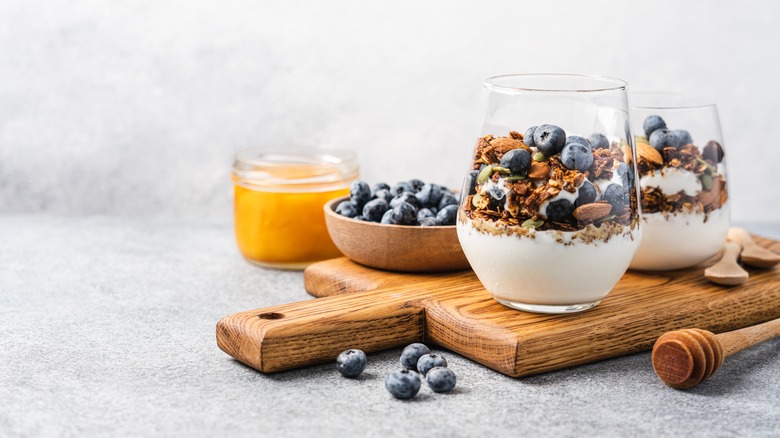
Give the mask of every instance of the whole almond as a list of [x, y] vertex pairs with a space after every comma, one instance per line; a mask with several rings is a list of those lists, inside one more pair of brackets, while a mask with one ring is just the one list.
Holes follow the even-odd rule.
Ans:
[[573, 214], [579, 221], [586, 222], [592, 222], [609, 215], [612, 209], [611, 205], [607, 203], [589, 203], [579, 207], [574, 210]]
[[539, 180], [548, 179], [550, 172], [550, 165], [546, 162], [542, 162], [532, 161], [530, 171], [529, 169], [528, 178], [534, 180]]
[[650, 163], [657, 165], [663, 165], [663, 158], [659, 152], [654, 148], [648, 144], [637, 142], [636, 147], [638, 156], [646, 160]]

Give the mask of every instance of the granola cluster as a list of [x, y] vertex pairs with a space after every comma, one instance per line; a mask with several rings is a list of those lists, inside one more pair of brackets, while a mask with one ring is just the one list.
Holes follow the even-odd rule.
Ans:
[[[467, 218], [484, 220], [490, 229], [520, 227], [514, 232], [524, 234], [524, 229], [571, 231], [589, 230], [582, 235], [595, 236], [607, 232], [612, 235], [629, 225], [632, 229], [637, 217], [637, 201], [633, 183], [633, 168], [625, 164], [626, 153], [620, 145], [608, 143], [603, 134], [600, 147], [595, 147], [598, 139], [590, 140], [580, 137], [561, 137], [566, 140], [562, 148], [552, 148], [542, 142], [548, 138], [538, 134], [540, 130], [551, 125], [530, 128], [525, 135], [512, 130], [506, 138], [487, 135], [477, 140], [474, 151], [473, 165], [470, 178], [468, 198], [463, 208]], [[513, 150], [525, 150], [532, 158], [529, 164], [516, 170], [503, 166], [510, 155], [520, 155]], [[611, 197], [601, 190], [613, 184]], [[536, 129], [535, 138], [527, 137]], [[572, 153], [566, 148], [580, 148]], [[615, 180], [624, 181], [614, 185]]]
[[694, 174], [701, 184], [701, 191], [693, 195], [681, 191], [677, 193], [665, 193], [658, 187], [641, 187], [641, 205], [643, 213], [656, 213], [673, 214], [679, 212], [708, 214], [724, 205], [728, 198], [727, 184], [723, 175], [719, 173], [717, 168], [724, 156], [722, 146], [715, 141], [709, 141], [701, 150], [693, 144], [690, 136], [684, 137], [685, 144], [665, 144], [655, 139], [659, 136], [650, 135], [650, 141], [645, 137], [637, 137], [637, 166], [640, 177], [646, 175], [652, 175], [659, 172], [663, 175], [670, 169], [685, 171]]

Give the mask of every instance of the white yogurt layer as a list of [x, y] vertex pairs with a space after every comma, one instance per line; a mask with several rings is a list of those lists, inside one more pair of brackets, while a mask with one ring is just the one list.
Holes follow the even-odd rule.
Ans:
[[[625, 272], [639, 244], [639, 228], [633, 231], [634, 237], [628, 234], [611, 236], [606, 243], [602, 240], [586, 243], [572, 237], [578, 232], [535, 231], [535, 237], [511, 235], [497, 235], [475, 230], [470, 221], [464, 222], [458, 221], [457, 226], [458, 237], [465, 254], [478, 278], [487, 290], [496, 298], [517, 303], [562, 306], [590, 303], [603, 299], [613, 288]], [[563, 235], [563, 243], [556, 240]]]
[[711, 211], [706, 217], [705, 223], [705, 213], [684, 213], [680, 212], [673, 214], [654, 213], [642, 215], [643, 235], [639, 249], [630, 265], [631, 269], [648, 270], [657, 270], [678, 269], [696, 265], [714, 256], [723, 246], [730, 223], [730, 213], [728, 202], [718, 209]]
[[696, 196], [702, 189], [701, 183], [694, 173], [686, 170], [672, 167], [666, 167], [655, 171], [651, 174], [640, 177], [640, 187], [643, 189], [651, 187], [657, 187], [662, 192], [667, 195], [672, 195], [682, 191], [689, 196]]

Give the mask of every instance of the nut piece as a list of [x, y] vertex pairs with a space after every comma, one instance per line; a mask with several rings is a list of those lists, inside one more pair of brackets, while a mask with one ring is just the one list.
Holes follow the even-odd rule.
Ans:
[[633, 158], [630, 147], [626, 144], [625, 144], [621, 147], [624, 158], [624, 160], [627, 164], [631, 164], [633, 160]]
[[548, 179], [550, 172], [550, 167], [548, 163], [543, 161], [533, 161], [530, 169], [528, 173], [528, 178], [535, 180], [539, 180]]
[[640, 158], [642, 158], [655, 165], [663, 165], [663, 158], [657, 150], [648, 144], [636, 142], [636, 147], [637, 153]]
[[606, 216], [611, 212], [612, 206], [607, 203], [588, 203], [577, 208], [573, 211], [573, 215], [580, 221], [585, 222], [592, 222], [597, 220]]
[[503, 154], [513, 149], [524, 149], [531, 152], [531, 149], [520, 140], [514, 138], [501, 137], [493, 139], [489, 144], [494, 147], [497, 151]]

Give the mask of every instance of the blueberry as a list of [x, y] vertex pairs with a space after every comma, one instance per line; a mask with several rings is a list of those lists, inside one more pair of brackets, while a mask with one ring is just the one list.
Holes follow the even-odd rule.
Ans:
[[458, 205], [448, 205], [437, 212], [436, 219], [437, 225], [443, 225], [441, 226], [451, 225], [455, 225], [456, 221]]
[[437, 222], [436, 218], [432, 217], [427, 217], [420, 220], [418, 220], [420, 226], [426, 227], [429, 226], [436, 226], [440, 225]]
[[459, 199], [454, 194], [447, 192], [442, 197], [438, 205], [438, 207], [440, 210], [447, 206], [452, 205], [456, 205], [459, 203]]
[[367, 356], [363, 351], [356, 349], [349, 349], [339, 354], [336, 361], [338, 370], [343, 376], [353, 378], [359, 376], [365, 368], [367, 361]]
[[394, 208], [402, 202], [406, 202], [418, 208], [420, 207], [419, 202], [414, 193], [410, 192], [405, 192], [395, 197], [389, 202], [389, 207]]
[[575, 201], [575, 207], [590, 203], [595, 202], [597, 195], [596, 189], [592, 183], [588, 180], [584, 180], [582, 184], [578, 190], [578, 197]]
[[505, 153], [501, 158], [500, 162], [501, 166], [509, 169], [512, 175], [527, 175], [531, 164], [531, 153], [524, 149], [514, 149]]
[[531, 126], [525, 131], [523, 141], [527, 146], [531, 146], [531, 147], [535, 146], [534, 138], [534, 134], [537, 128], [537, 126]]
[[389, 203], [393, 198], [393, 196], [390, 191], [389, 189], [380, 189], [376, 191], [375, 190], [374, 195], [375, 199], [383, 199]]
[[421, 385], [421, 380], [418, 373], [406, 369], [402, 370], [396, 371], [387, 376], [385, 380], [385, 387], [395, 398], [404, 399], [408, 399], [413, 397], [419, 392]]
[[721, 162], [724, 156], [724, 152], [721, 145], [717, 141], [711, 140], [703, 147], [702, 155], [705, 159], [709, 159], [711, 162], [716, 164]]
[[567, 168], [584, 172], [590, 168], [594, 161], [590, 145], [587, 145], [575, 142], [571, 142], [566, 144], [566, 145], [561, 152], [561, 161]]
[[612, 183], [608, 186], [604, 192], [603, 198], [610, 204], [612, 205], [612, 213], [620, 213], [629, 203], [629, 193], [622, 185]]
[[393, 219], [393, 209], [388, 209], [383, 215], [380, 221], [381, 224], [395, 224], [394, 220]]
[[362, 215], [358, 215], [353, 218], [354, 220], [363, 221], [368, 221], [368, 219]]
[[492, 198], [496, 200], [500, 200], [504, 198], [506, 194], [505, 193], [500, 187], [496, 185], [492, 185], [487, 191], [487, 192]]
[[418, 222], [422, 222], [422, 220], [427, 218], [431, 218], [435, 219], [435, 214], [428, 208], [422, 208], [418, 210], [417, 216], [417, 220]]
[[574, 207], [572, 203], [567, 199], [560, 199], [549, 203], [546, 210], [546, 215], [548, 220], [555, 221], [562, 221], [568, 215], [573, 211]]
[[621, 182], [623, 186], [628, 189], [633, 185], [633, 168], [625, 163], [620, 163], [616, 170], [617, 175], [621, 178]]
[[467, 195], [472, 195], [476, 194], [476, 181], [479, 171], [477, 170], [470, 170], [466, 175], [464, 179], [463, 192], [469, 194]]
[[393, 223], [400, 225], [415, 225], [416, 223], [417, 208], [411, 204], [407, 202], [401, 202], [392, 209], [392, 219]]
[[678, 147], [679, 143], [679, 140], [677, 136], [674, 132], [663, 128], [655, 130], [650, 136], [649, 141], [650, 145], [654, 147], [659, 153], [663, 153], [664, 148], [669, 147]]
[[644, 120], [643, 125], [645, 136], [649, 139], [653, 132], [660, 129], [666, 129], [667, 127], [665, 122], [660, 116], [656, 115], [650, 115]]
[[353, 218], [358, 215], [358, 209], [357, 205], [353, 202], [349, 200], [346, 200], [339, 203], [335, 210], [336, 213], [346, 217]]
[[371, 190], [375, 197], [377, 196], [376, 193], [380, 190], [385, 190], [389, 191], [390, 190], [390, 186], [383, 182], [382, 182], [374, 184], [371, 188]]
[[384, 214], [389, 208], [388, 202], [384, 199], [375, 199], [366, 203], [363, 209], [363, 215], [366, 220], [373, 222], [379, 222]]
[[677, 148], [684, 145], [693, 144], [693, 141], [691, 136], [689, 132], [685, 130], [675, 130], [673, 131], [672, 131], [676, 136], [678, 139], [678, 144]]
[[607, 149], [610, 147], [610, 143], [606, 136], [600, 133], [595, 133], [590, 136], [590, 143], [593, 149]]
[[407, 182], [413, 187], [415, 193], [420, 190], [425, 183], [422, 180], [418, 179], [412, 179]]
[[443, 195], [441, 187], [435, 184], [429, 184], [424, 185], [419, 192], [415, 194], [419, 202], [421, 207], [439, 206], [438, 205]]
[[566, 144], [573, 143], [577, 143], [590, 147], [591, 145], [590, 140], [584, 137], [580, 136], [568, 136], [566, 140]]
[[564, 146], [566, 141], [566, 132], [558, 126], [546, 124], [540, 126], [535, 130], [533, 138], [536, 146], [542, 153], [549, 157], [559, 153]]
[[405, 192], [412, 192], [412, 193], [416, 192], [412, 186], [412, 185], [407, 182], [400, 182], [391, 187], [390, 191], [393, 196], [397, 196]]
[[429, 370], [435, 367], [447, 367], [447, 362], [445, 358], [439, 355], [433, 354], [425, 354], [418, 359], [417, 366], [417, 371], [423, 375], [426, 375]]
[[356, 180], [351, 183], [350, 190], [350, 197], [351, 201], [357, 205], [357, 207], [362, 208], [363, 205], [371, 199], [372, 195], [371, 189], [367, 183], [359, 180]]
[[431, 353], [430, 349], [425, 345], [421, 343], [414, 343], [405, 347], [402, 352], [400, 359], [400, 362], [403, 367], [407, 369], [415, 369], [417, 362], [422, 355], [429, 354]]
[[449, 368], [443, 367], [436, 367], [427, 372], [426, 381], [431, 390], [438, 393], [449, 392], [456, 386], [456, 376]]

